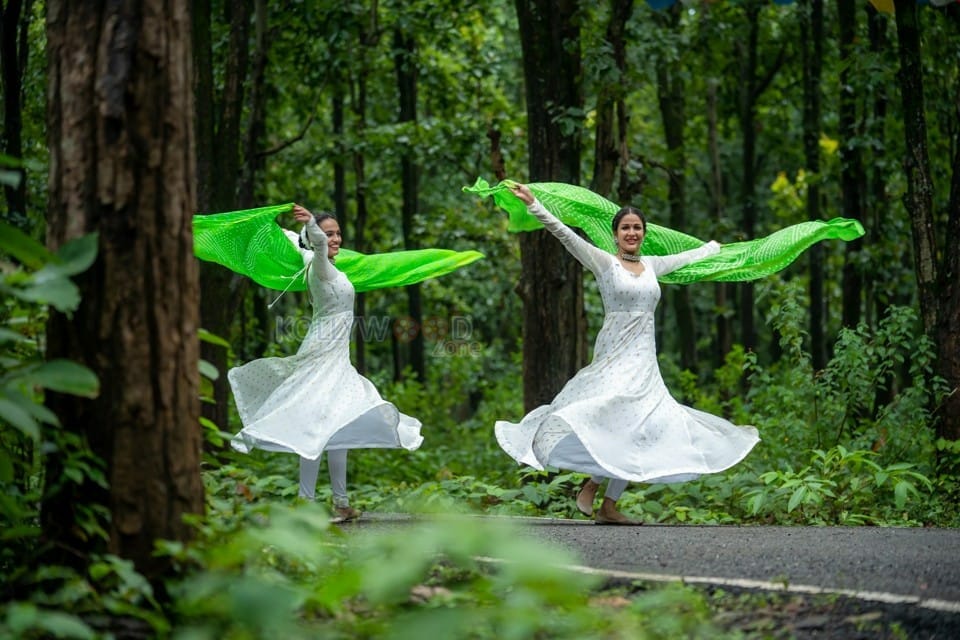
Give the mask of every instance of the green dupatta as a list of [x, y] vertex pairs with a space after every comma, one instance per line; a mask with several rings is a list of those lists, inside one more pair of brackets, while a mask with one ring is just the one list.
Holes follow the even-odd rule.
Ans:
[[[748, 281], [765, 277], [785, 268], [810, 246], [822, 240], [836, 239], [851, 241], [864, 235], [864, 227], [855, 219], [835, 218], [828, 221], [809, 221], [789, 226], [762, 238], [723, 244], [720, 252], [657, 278], [663, 283], [686, 284], [701, 281]], [[585, 188], [563, 183], [533, 183], [527, 185], [540, 202], [565, 224], [582, 229], [596, 246], [611, 253], [616, 253], [611, 225], [619, 206]], [[509, 214], [508, 231], [519, 232], [542, 228], [542, 224], [527, 212], [526, 206], [508, 189], [515, 181], [504, 180], [493, 187], [479, 177], [475, 184], [462, 190], [483, 197], [492, 196], [496, 204]], [[642, 250], [645, 255], [668, 255], [699, 247], [705, 242], [692, 236], [648, 222]]]
[[[194, 253], [200, 259], [220, 264], [268, 288], [283, 291], [304, 291], [307, 287], [303, 257], [274, 219], [279, 215], [289, 212], [293, 206], [289, 203], [231, 212], [193, 216]], [[358, 293], [383, 288], [404, 286], [447, 274], [483, 257], [480, 252], [426, 249], [376, 254], [367, 254], [341, 249], [334, 265], [347, 276]]]

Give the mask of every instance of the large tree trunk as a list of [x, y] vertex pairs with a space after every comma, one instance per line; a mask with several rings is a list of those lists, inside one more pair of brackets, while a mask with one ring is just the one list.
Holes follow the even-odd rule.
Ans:
[[[809, 221], [821, 219], [819, 176], [820, 168], [821, 92], [823, 24], [823, 0], [803, 0], [801, 10], [801, 30], [803, 69], [803, 143], [806, 170], [814, 178], [807, 184], [806, 210]], [[825, 333], [824, 256], [822, 245], [818, 242], [808, 249], [810, 308], [809, 326], [811, 342], [811, 361], [815, 371], [823, 370], [827, 363], [827, 349]]]
[[960, 194], [960, 149], [955, 152], [942, 264], [938, 266], [933, 197], [933, 184], [930, 173], [923, 95], [923, 81], [920, 48], [920, 29], [917, 4], [909, 0], [895, 0], [900, 67], [898, 76], [903, 105], [906, 150], [904, 165], [907, 182], [906, 206], [911, 219], [916, 274], [918, 281], [921, 312], [926, 333], [934, 339], [937, 350], [936, 373], [943, 377], [951, 391], [939, 413], [938, 434], [949, 439], [960, 439], [960, 325]]
[[[667, 160], [669, 175], [668, 198], [670, 209], [670, 226], [675, 229], [686, 229], [686, 168], [684, 127], [686, 123], [684, 72], [680, 59], [675, 57], [670, 59], [660, 59], [656, 64], [658, 101], [663, 124], [668, 155]], [[672, 287], [671, 294], [674, 305], [682, 368], [693, 371], [697, 370], [697, 335], [689, 287]], [[659, 21], [664, 30], [674, 31], [679, 28], [682, 6], [678, 3], [668, 10], [657, 14], [663, 18]]]
[[[394, 48], [399, 100], [399, 123], [415, 123], [417, 119], [417, 86], [416, 43], [413, 36], [397, 28], [394, 33]], [[418, 197], [418, 189], [419, 171], [413, 151], [408, 145], [401, 153], [401, 182], [403, 195], [401, 213], [402, 230], [405, 250], [418, 249], [418, 243], [414, 233], [414, 220], [419, 208]], [[408, 344], [409, 356], [409, 364], [419, 380], [425, 381], [424, 346], [423, 330], [417, 330]], [[408, 302], [408, 313], [416, 327], [421, 328], [423, 324], [421, 289], [419, 283], [406, 287]]]
[[[717, 102], [717, 82], [712, 80], [707, 85], [707, 128], [709, 161], [711, 170], [709, 182], [711, 209], [711, 217], [719, 228], [725, 214], [725, 193], [719, 148], [718, 107]], [[722, 282], [715, 285], [714, 296], [716, 337], [714, 350], [714, 364], [717, 368], [722, 365], [733, 344], [733, 329], [731, 319], [732, 314], [728, 308], [729, 300], [733, 298], [731, 285]]]
[[[2, 80], [4, 120], [3, 137], [3, 153], [20, 160], [23, 154], [22, 143], [22, 80], [29, 48], [28, 29], [32, 8], [29, 0], [25, 4], [20, 0], [11, 0], [4, 6], [0, 5], [0, 78]], [[4, 185], [7, 206], [0, 216], [11, 224], [24, 230], [28, 230], [28, 219], [26, 215], [26, 181], [25, 170], [21, 169], [19, 182], [15, 185]]]
[[[521, 37], [527, 106], [530, 181], [557, 181], [578, 184], [580, 176], [581, 124], [579, 118], [583, 105], [577, 0], [515, 0]], [[549, 402], [586, 361], [585, 322], [582, 300], [582, 272], [580, 266], [549, 232], [541, 230], [520, 235], [522, 274], [518, 289], [524, 302], [523, 340], [524, 384], [524, 401], [527, 411]]]
[[[48, 325], [48, 357], [68, 358], [88, 366], [100, 377], [103, 392], [94, 400], [51, 394], [47, 402], [63, 423], [63, 429], [85, 441], [105, 463], [106, 489], [87, 479], [79, 483], [64, 480], [64, 456], [48, 456], [41, 519], [54, 559], [83, 567], [92, 551], [106, 551], [131, 560], [147, 578], [157, 583], [170, 561], [153, 553], [156, 539], [187, 541], [193, 530], [183, 516], [203, 512], [203, 488], [200, 475], [201, 433], [199, 426], [197, 312], [198, 283], [191, 222], [195, 204], [192, 74], [188, 3], [182, 0], [117, 3], [53, 1], [47, 3], [48, 73], [48, 141], [50, 152], [48, 243], [53, 250], [72, 238], [98, 232], [99, 252], [95, 265], [76, 279], [83, 300], [72, 318], [53, 312]], [[82, 523], [99, 503], [110, 510], [106, 548], [84, 533]]]

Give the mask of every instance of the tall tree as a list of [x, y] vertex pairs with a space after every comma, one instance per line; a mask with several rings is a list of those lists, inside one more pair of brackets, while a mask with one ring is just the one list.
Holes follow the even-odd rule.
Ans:
[[[857, 32], [857, 4], [855, 0], [837, 0], [840, 59], [839, 88], [839, 119], [842, 214], [864, 220], [866, 178], [859, 140], [864, 133], [857, 115], [858, 96], [853, 87], [853, 69]], [[863, 299], [863, 280], [860, 259], [863, 243], [862, 238], [846, 243], [845, 249], [846, 255], [843, 273], [842, 323], [844, 327], [856, 327], [860, 321]]]
[[[64, 456], [48, 456], [41, 516], [44, 533], [57, 560], [83, 566], [91, 551], [106, 551], [131, 560], [152, 581], [161, 578], [169, 561], [153, 553], [156, 539], [189, 540], [192, 530], [182, 516], [203, 511], [203, 488], [200, 475], [201, 433], [199, 429], [197, 311], [198, 282], [191, 221], [195, 203], [192, 76], [188, 2], [181, 0], [126, 2], [52, 0], [47, 3], [49, 194], [47, 230], [51, 249], [88, 233], [99, 233], [99, 253], [95, 264], [77, 279], [83, 300], [71, 318], [52, 312], [48, 327], [48, 357], [64, 357], [84, 364], [100, 376], [103, 393], [94, 401], [54, 394], [47, 401], [67, 431], [83, 439], [106, 464], [106, 489], [87, 478], [81, 483], [63, 481]], [[105, 549], [83, 533], [82, 518], [92, 505], [105, 505], [110, 511]]]
[[[708, 81], [706, 91], [707, 143], [710, 171], [708, 183], [711, 207], [711, 217], [719, 228], [725, 216], [725, 189], [719, 147], [718, 107], [717, 92], [717, 81], [712, 79]], [[734, 297], [732, 284], [724, 283], [717, 283], [714, 290], [715, 322], [716, 335], [714, 351], [714, 365], [720, 367], [733, 346], [733, 338], [732, 314], [728, 312], [729, 301]]]
[[[249, 64], [249, 0], [229, 0], [223, 4], [230, 32], [222, 74], [217, 73], [212, 38], [213, 17], [210, 0], [197, 0], [192, 7], [193, 64], [195, 71], [197, 199], [197, 210], [204, 213], [220, 212], [237, 209], [241, 174], [241, 140], [244, 88]], [[204, 262], [200, 268], [201, 294], [200, 318], [203, 329], [226, 338], [247, 281], [216, 264]], [[216, 367], [221, 374], [213, 385], [213, 403], [203, 405], [204, 416], [222, 428], [227, 427], [229, 414], [229, 390], [226, 372], [228, 364], [226, 350], [221, 346], [205, 342], [201, 346], [201, 356]], [[214, 78], [222, 75], [222, 90], [217, 91], [218, 81]]]
[[[823, 56], [823, 0], [804, 0], [800, 3], [803, 80], [803, 146], [806, 171], [814, 178], [807, 183], [806, 206], [808, 220], [821, 219], [820, 163], [821, 105], [821, 91]], [[810, 308], [809, 326], [811, 343], [811, 360], [814, 370], [819, 371], [825, 368], [827, 363], [827, 348], [825, 334], [825, 311], [823, 247], [818, 243], [808, 249]]]
[[[685, 152], [686, 90], [684, 79], [685, 72], [680, 57], [680, 47], [667, 46], [662, 48], [656, 63], [657, 95], [667, 148], [667, 167], [669, 176], [668, 199], [670, 210], [670, 225], [675, 229], [686, 229], [686, 159]], [[689, 287], [672, 287], [670, 292], [673, 303], [680, 349], [680, 363], [684, 369], [697, 370], [697, 342], [693, 308]], [[678, 3], [669, 9], [657, 14], [660, 28], [675, 37], [681, 28], [680, 17], [685, 9]], [[666, 35], [665, 40], [670, 41], [670, 35]]]
[[917, 3], [912, 0], [895, 0], [895, 9], [900, 67], [898, 77], [903, 107], [905, 141], [904, 168], [907, 185], [905, 204], [910, 217], [921, 313], [925, 330], [937, 347], [937, 373], [946, 381], [951, 392], [945, 400], [939, 416], [938, 435], [954, 440], [960, 439], [960, 316], [960, 132], [954, 145], [953, 172], [941, 255], [937, 245], [937, 227], [933, 204], [934, 183], [931, 176], [927, 140], [927, 129], [923, 92], [924, 88], [921, 52], [921, 31]]
[[[580, 162], [583, 101], [579, 19], [580, 6], [577, 0], [515, 0], [523, 57], [528, 127], [529, 172], [531, 181], [558, 181], [576, 184], [580, 183]], [[522, 274], [518, 289], [524, 304], [523, 323], [523, 360], [524, 402], [527, 410], [550, 402], [586, 360], [586, 324], [583, 309], [582, 269], [557, 240], [543, 230], [520, 234]]]
[[[361, 252], [365, 250], [366, 238], [366, 226], [368, 218], [367, 197], [367, 161], [365, 146], [361, 144], [354, 147], [352, 154], [355, 182], [354, 194], [356, 205], [356, 212], [354, 220], [354, 249]], [[351, 86], [350, 102], [354, 118], [354, 134], [358, 140], [363, 140], [366, 134], [367, 120], [368, 85], [371, 73], [371, 55], [361, 55]], [[378, 2], [374, 1], [356, 23], [358, 44], [361, 51], [374, 51], [381, 36]], [[362, 373], [366, 372], [366, 341], [364, 332], [356, 332], [354, 343], [356, 369]], [[356, 295], [355, 310], [356, 316], [362, 319], [366, 316], [366, 295], [362, 293]]]
[[629, 117], [625, 98], [628, 78], [626, 59], [626, 28], [633, 10], [633, 0], [610, 0], [610, 10], [604, 42], [609, 48], [613, 64], [604, 67], [597, 87], [594, 165], [590, 188], [594, 192], [608, 197], [614, 187], [617, 169], [624, 171], [629, 155], [627, 140]]
[[[741, 228], [746, 239], [755, 237], [758, 214], [757, 195], [757, 153], [758, 137], [757, 106], [760, 98], [769, 86], [784, 61], [784, 48], [780, 49], [778, 54], [765, 69], [760, 66], [759, 48], [761, 11], [765, 5], [765, 0], [746, 0], [742, 5], [747, 29], [746, 38], [737, 42], [740, 75], [738, 115], [741, 138], [741, 164], [740, 203], [742, 210]], [[741, 342], [748, 350], [757, 346], [757, 335], [755, 319], [754, 285], [750, 281], [740, 284], [739, 318], [741, 325]]]
[[[394, 62], [397, 80], [399, 103], [398, 122], [415, 125], [417, 120], [417, 76], [416, 43], [414, 36], [398, 26], [394, 31]], [[412, 144], [408, 143], [401, 153], [401, 177], [402, 197], [401, 220], [404, 248], [410, 250], [419, 248], [414, 229], [414, 223], [419, 207], [418, 183], [419, 179], [419, 170]], [[420, 381], [425, 381], [424, 348], [423, 331], [416, 331], [408, 344], [410, 366]], [[421, 290], [419, 283], [406, 287], [409, 315], [416, 327], [422, 327], [423, 321]]]
[[[19, 159], [23, 157], [22, 136], [23, 121], [22, 117], [23, 77], [29, 51], [29, 25], [32, 12], [32, 1], [10, 0], [0, 6], [0, 79], [3, 92], [3, 152], [9, 156]], [[2, 215], [9, 223], [22, 228], [27, 228], [26, 207], [26, 184], [25, 173], [22, 169], [20, 179], [16, 184], [4, 184], [7, 206]]]

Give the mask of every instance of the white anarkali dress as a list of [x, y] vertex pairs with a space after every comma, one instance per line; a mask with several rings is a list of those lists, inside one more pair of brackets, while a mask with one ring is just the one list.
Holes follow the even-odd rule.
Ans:
[[654, 315], [661, 293], [656, 274], [664, 274], [719, 251], [719, 246], [712, 242], [694, 250], [663, 257], [643, 256], [644, 271], [637, 276], [626, 269], [616, 257], [588, 243], [552, 215], [537, 201], [527, 207], [597, 279], [605, 311], [604, 321], [596, 339], [592, 362], [577, 373], [564, 387], [550, 405], [541, 406], [526, 415], [519, 424], [497, 421], [494, 432], [501, 447], [518, 462], [540, 470], [547, 466], [599, 476], [641, 482], [679, 482], [726, 469], [743, 459], [759, 440], [757, 429], [751, 426], [739, 426], [719, 417], [681, 405], [669, 393], [659, 371], [655, 342]]
[[[232, 440], [232, 447], [247, 453], [253, 448], [294, 453], [311, 460], [319, 458], [325, 449], [394, 448], [417, 449], [422, 442], [420, 421], [402, 413], [392, 404], [384, 400], [370, 381], [359, 374], [350, 361], [350, 336], [352, 328], [355, 291], [347, 277], [335, 267], [327, 257], [326, 241], [324, 237], [308, 238], [317, 251], [301, 250], [305, 263], [313, 313], [308, 332], [296, 354], [291, 356], [262, 358], [230, 370], [228, 375], [243, 428]], [[296, 233], [286, 232], [292, 242], [299, 247]]]

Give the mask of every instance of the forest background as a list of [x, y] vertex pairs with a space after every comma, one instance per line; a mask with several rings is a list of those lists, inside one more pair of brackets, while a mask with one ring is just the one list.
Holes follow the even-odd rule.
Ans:
[[[233, 453], [226, 442], [239, 427], [224, 372], [253, 358], [294, 352], [311, 316], [304, 294], [267, 291], [215, 264], [197, 264], [190, 255], [189, 216], [292, 201], [338, 214], [348, 247], [370, 254], [425, 247], [481, 250], [486, 258], [440, 280], [358, 296], [353, 361], [391, 401], [424, 423], [425, 445], [417, 452], [365, 451], [350, 453], [353, 503], [367, 511], [469, 510], [497, 514], [569, 516], [580, 475], [519, 469], [496, 445], [491, 425], [548, 401], [588, 358], [603, 312], [594, 281], [544, 232], [509, 235], [503, 211], [461, 190], [479, 178], [581, 184], [617, 203], [638, 205], [656, 223], [720, 243], [755, 238], [804, 220], [851, 216], [867, 228], [861, 241], [818, 244], [776, 276], [751, 283], [666, 286], [657, 318], [661, 368], [678, 400], [759, 428], [763, 442], [734, 470], [681, 485], [632, 486], [620, 504], [650, 522], [957, 526], [960, 491], [960, 276], [960, 7], [896, 2], [885, 13], [869, 2], [688, 2], [655, 8], [643, 2], [288, 2], [205, 0], [158, 13], [149, 2], [79, 9], [60, 2], [3, 2], [4, 194], [0, 457], [7, 629], [92, 628], [103, 611], [168, 633], [173, 619], [216, 637], [232, 624], [266, 629], [278, 619], [239, 620], [242, 600], [213, 604], [200, 598], [243, 573], [259, 595], [275, 584], [250, 566], [281, 573], [297, 596], [280, 609], [322, 624], [345, 625], [343, 601], [374, 598], [335, 552], [311, 560], [310, 575], [339, 576], [343, 591], [303, 586], [300, 562], [263, 548], [253, 529], [329, 535], [323, 509], [275, 511], [297, 494], [295, 462], [289, 455]], [[169, 67], [184, 71], [142, 81], [147, 25], [165, 34]], [[431, 547], [485, 556], [490, 540], [450, 536]], [[418, 555], [399, 582], [420, 580], [429, 564]], [[144, 110], [155, 99], [159, 110], [154, 123], [117, 116]], [[101, 62], [119, 51], [139, 75]], [[475, 588], [485, 574], [474, 567], [456, 578]], [[36, 596], [18, 602], [13, 596], [25, 583]], [[291, 539], [287, 553], [311, 555]], [[153, 149], [177, 150], [157, 163]]]

